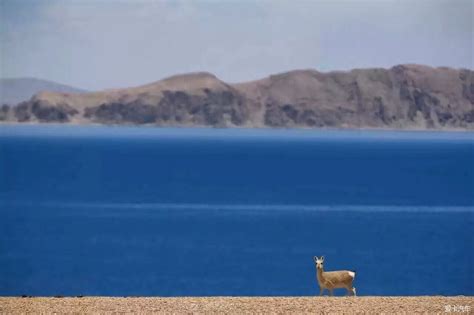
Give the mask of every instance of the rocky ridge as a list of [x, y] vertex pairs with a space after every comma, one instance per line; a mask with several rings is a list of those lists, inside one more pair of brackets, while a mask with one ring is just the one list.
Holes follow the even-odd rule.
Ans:
[[14, 106], [3, 105], [0, 109], [0, 122], [32, 122], [122, 124], [144, 124], [162, 126], [179, 126], [316, 128], [379, 128], [402, 129], [474, 129], [474, 71], [466, 69], [436, 68], [419, 65], [399, 65], [388, 69], [377, 68], [369, 69], [356, 69], [348, 72], [338, 71], [324, 73], [314, 70], [297, 70], [270, 76], [260, 80], [236, 84], [228, 84], [209, 73], [194, 73], [175, 76], [142, 86], [88, 93], [70, 93], [42, 92], [35, 95], [29, 100]]

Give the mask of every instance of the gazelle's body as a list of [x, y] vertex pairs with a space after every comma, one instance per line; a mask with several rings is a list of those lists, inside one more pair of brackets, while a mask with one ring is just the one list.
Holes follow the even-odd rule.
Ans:
[[337, 271], [325, 272], [323, 267], [324, 257], [318, 258], [315, 255], [314, 260], [316, 264], [317, 272], [317, 279], [320, 289], [320, 295], [322, 295], [325, 289], [329, 290], [331, 297], [333, 294], [333, 289], [340, 288], [344, 288], [348, 290], [348, 294], [356, 296], [356, 291], [353, 285], [353, 281], [355, 277], [355, 271], [343, 270]]

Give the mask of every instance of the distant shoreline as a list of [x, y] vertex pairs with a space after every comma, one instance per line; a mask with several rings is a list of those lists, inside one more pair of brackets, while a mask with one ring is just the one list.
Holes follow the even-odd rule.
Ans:
[[56, 127], [60, 126], [69, 127], [109, 127], [114, 128], [118, 127], [152, 129], [197, 129], [220, 130], [257, 130], [294, 131], [335, 131], [356, 132], [367, 131], [371, 131], [375, 132], [379, 131], [402, 132], [419, 132], [423, 133], [442, 132], [474, 133], [474, 129], [458, 128], [448, 128], [436, 129], [432, 128], [426, 129], [418, 128], [414, 129], [406, 128], [401, 129], [393, 128], [363, 127], [359, 128], [347, 127], [348, 128], [340, 127], [336, 128], [324, 127], [313, 128], [305, 127], [271, 127], [267, 126], [257, 127], [247, 127], [243, 126], [233, 127], [217, 127], [202, 125], [167, 125], [145, 124], [112, 124], [90, 123], [76, 123], [72, 122], [68, 123], [60, 123], [54, 122], [50, 123], [32, 122], [13, 122], [9, 121], [5, 122], [0, 121], [0, 126], [39, 126], [46, 127], [51, 126]]
[[21, 313], [84, 313], [125, 312], [190, 314], [188, 313], [239, 314], [268, 313], [276, 314], [339, 313], [403, 313], [407, 314], [442, 313], [471, 314], [474, 310], [474, 296], [456, 296], [452, 297], [438, 296], [420, 296], [406, 297], [384, 296], [364, 296], [362, 297], [77, 297], [56, 298], [52, 297], [34, 297], [30, 298], [12, 297], [0, 297], [0, 313], [16, 314]]

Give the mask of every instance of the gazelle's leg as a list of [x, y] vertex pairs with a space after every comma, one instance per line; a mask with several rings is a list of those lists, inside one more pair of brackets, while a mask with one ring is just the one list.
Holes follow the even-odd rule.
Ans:
[[330, 295], [331, 296], [333, 296], [333, 289], [329, 289]]
[[320, 292], [319, 296], [322, 296], [324, 292], [324, 288], [322, 287], [320, 287]]
[[347, 296], [353, 295], [352, 294], [352, 289], [349, 285], [349, 287], [346, 287], [347, 292], [346, 295]]
[[351, 292], [352, 290], [352, 295], [355, 296], [356, 296], [356, 288], [354, 287], [352, 287]]

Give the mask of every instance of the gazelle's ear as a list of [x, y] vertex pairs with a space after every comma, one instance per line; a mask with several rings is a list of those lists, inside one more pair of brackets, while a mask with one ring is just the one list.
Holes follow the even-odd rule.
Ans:
[[320, 260], [323, 262], [324, 260], [324, 256], [321, 256]]
[[314, 262], [316, 262], [318, 258], [316, 257], [318, 256], [314, 256], [313, 258]]

